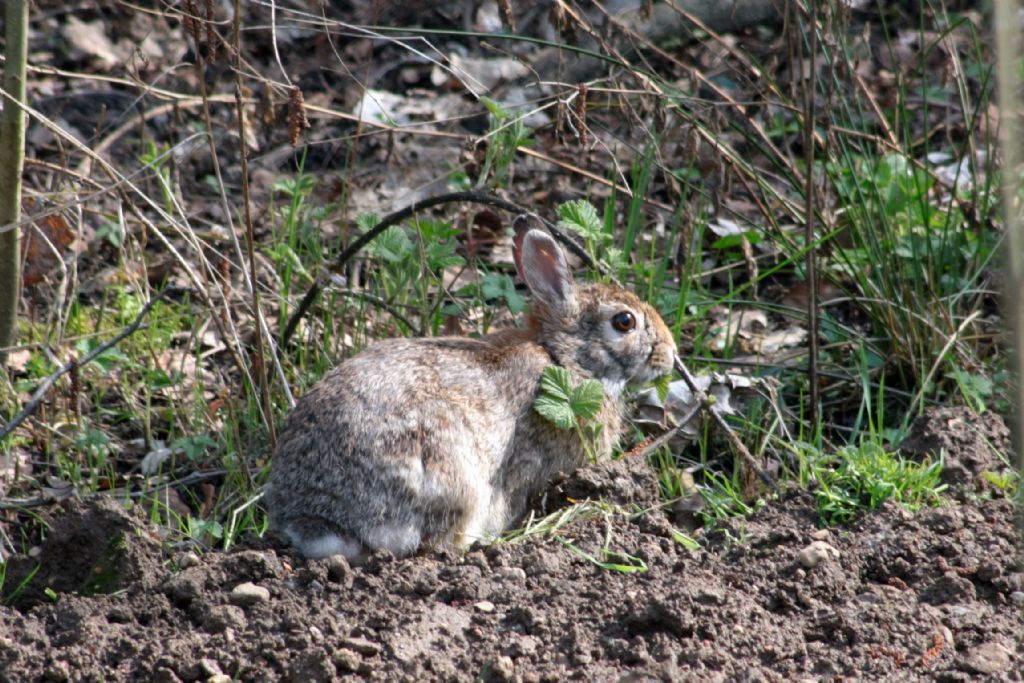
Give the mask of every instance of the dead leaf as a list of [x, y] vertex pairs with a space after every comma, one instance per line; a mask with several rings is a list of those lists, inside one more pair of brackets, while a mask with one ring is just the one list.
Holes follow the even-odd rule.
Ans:
[[72, 14], [67, 16], [66, 21], [61, 30], [64, 37], [72, 48], [95, 59], [97, 67], [106, 70], [112, 69], [120, 64], [127, 55], [107, 37], [103, 21], [99, 20], [88, 23], [81, 21]]
[[45, 279], [46, 275], [53, 271], [62, 260], [63, 250], [72, 245], [76, 237], [75, 232], [61, 214], [52, 214], [39, 219], [26, 230], [22, 241], [23, 273], [23, 286], [29, 286], [37, 284]]
[[140, 471], [145, 476], [152, 476], [160, 473], [165, 463], [176, 453], [182, 452], [180, 448], [176, 450], [168, 447], [164, 441], [160, 440], [155, 440], [153, 444], [153, 449], [148, 452], [143, 458], [140, 465]]
[[32, 354], [28, 349], [21, 349], [8, 352], [6, 362], [8, 369], [16, 373], [21, 373], [25, 372], [29, 361], [31, 360]]
[[798, 326], [793, 326], [788, 328], [775, 330], [771, 332], [759, 335], [755, 335], [751, 338], [747, 352], [762, 354], [772, 354], [784, 348], [789, 348], [802, 345], [807, 341], [808, 333], [805, 328]]
[[[509, 58], [484, 58], [462, 57], [454, 53], [450, 58], [451, 72], [443, 71], [444, 76], [450, 74], [458, 78], [467, 89], [477, 95], [485, 94], [499, 84], [517, 79], [526, 76], [529, 72], [528, 67], [518, 60]], [[431, 73], [431, 80], [437, 85], [444, 83], [444, 79], [437, 83], [438, 78], [444, 78]], [[436, 72], [441, 67], [435, 67]]]
[[734, 307], [729, 309], [722, 307], [718, 307], [712, 310], [711, 315], [716, 321], [711, 328], [711, 344], [714, 349], [721, 351], [732, 345], [736, 344], [738, 338], [749, 338], [767, 327], [768, 323], [767, 315], [760, 309]]
[[[663, 429], [666, 424], [674, 426], [687, 416], [692, 417], [669, 443], [669, 448], [676, 453], [700, 436], [703, 416], [701, 411], [693, 413], [700, 405], [684, 380], [677, 380], [670, 383], [668, 392], [663, 402], [655, 389], [647, 389], [636, 395], [637, 413], [634, 421], [648, 432]], [[715, 400], [710, 410], [724, 416], [739, 414], [749, 397], [759, 394], [769, 395], [770, 379], [753, 377], [737, 373], [707, 373], [694, 376], [695, 386]]]
[[203, 501], [201, 505], [199, 517], [204, 519], [208, 518], [212, 513], [215, 503], [215, 489], [214, 485], [208, 482], [202, 482], [199, 487], [203, 497]]

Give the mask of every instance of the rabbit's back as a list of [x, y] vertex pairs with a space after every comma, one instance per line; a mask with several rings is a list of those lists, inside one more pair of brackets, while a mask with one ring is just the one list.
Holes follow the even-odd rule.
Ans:
[[[281, 430], [266, 501], [274, 524], [285, 531], [306, 555], [351, 554], [360, 547], [387, 548], [400, 555], [410, 553], [423, 543], [465, 545], [477, 537], [499, 533], [512, 516], [520, 514], [532, 489], [522, 482], [543, 481], [548, 471], [573, 468], [580, 456], [531, 411], [541, 373], [551, 358], [521, 330], [478, 339], [448, 338], [412, 340], [398, 339], [379, 342], [331, 371], [302, 398]], [[516, 453], [524, 437], [549, 440], [554, 453]], [[510, 488], [516, 491], [512, 500], [501, 492]]]

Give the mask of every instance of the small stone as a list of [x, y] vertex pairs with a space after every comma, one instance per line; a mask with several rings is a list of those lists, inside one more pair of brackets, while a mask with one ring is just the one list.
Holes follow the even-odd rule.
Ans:
[[829, 529], [822, 528], [824, 529], [817, 529], [811, 532], [810, 536], [812, 540], [825, 541], [829, 539], [831, 535]]
[[494, 680], [503, 681], [512, 681], [515, 677], [515, 669], [513, 660], [507, 656], [498, 656], [492, 663], [490, 670], [491, 675]]
[[326, 558], [325, 562], [329, 579], [333, 582], [341, 585], [346, 588], [352, 587], [354, 578], [351, 567], [344, 555], [334, 555]]
[[1010, 593], [1009, 598], [1012, 603], [1016, 605], [1024, 605], [1024, 591], [1014, 591]]
[[487, 600], [483, 600], [474, 604], [475, 609], [480, 612], [486, 614], [494, 612], [496, 608], [493, 602]]
[[212, 675], [207, 678], [206, 683], [231, 683], [233, 679], [229, 675], [221, 673]]
[[189, 551], [181, 553], [175, 557], [175, 562], [179, 568], [183, 570], [191, 567], [200, 565], [202, 561], [200, 557], [197, 553]]
[[997, 579], [1002, 575], [1003, 571], [1001, 566], [991, 560], [982, 560], [979, 564], [975, 575], [978, 580], [987, 583], [991, 583]]
[[118, 623], [127, 624], [132, 622], [133, 617], [130, 611], [120, 606], [115, 606], [107, 612], [107, 620], [113, 623]]
[[955, 643], [954, 636], [951, 630], [946, 625], [940, 626], [940, 631], [942, 635], [945, 642], [945, 647], [951, 650], [955, 650]]
[[339, 671], [346, 673], [354, 673], [359, 671], [362, 661], [359, 654], [350, 649], [342, 648], [333, 653], [332, 660]]
[[212, 659], [204, 658], [199, 660], [199, 667], [203, 676], [210, 677], [216, 675], [221, 674], [222, 670], [218, 662]]
[[831, 545], [821, 540], [816, 540], [800, 551], [798, 557], [800, 564], [809, 569], [815, 567], [826, 559], [839, 559], [839, 551]]
[[180, 605], [186, 605], [197, 599], [203, 593], [203, 579], [197, 574], [197, 570], [186, 570], [170, 577], [163, 585], [161, 590], [174, 602]]
[[522, 566], [529, 577], [530, 576], [555, 575], [559, 574], [562, 568], [563, 560], [561, 554], [544, 549], [538, 548], [525, 555], [522, 561]]
[[341, 644], [343, 648], [347, 648], [365, 656], [375, 656], [381, 653], [382, 649], [380, 645], [367, 639], [359, 637], [353, 637], [342, 640]]
[[961, 664], [965, 668], [973, 673], [991, 675], [1002, 674], [1007, 671], [1010, 663], [1011, 653], [1001, 644], [994, 642], [987, 642], [968, 650]]
[[270, 596], [269, 590], [264, 587], [249, 582], [245, 582], [236, 586], [230, 593], [229, 600], [234, 604], [243, 607], [245, 607], [269, 600]]
[[496, 570], [494, 575], [499, 579], [505, 581], [513, 581], [518, 582], [525, 581], [526, 577], [526, 571], [520, 567], [503, 567]]
[[321, 644], [325, 641], [325, 636], [322, 630], [314, 625], [309, 627], [309, 631], [312, 642], [317, 644]]
[[705, 585], [697, 590], [696, 598], [697, 602], [707, 605], [724, 605], [727, 601], [727, 596], [725, 591], [717, 586], [709, 585]]

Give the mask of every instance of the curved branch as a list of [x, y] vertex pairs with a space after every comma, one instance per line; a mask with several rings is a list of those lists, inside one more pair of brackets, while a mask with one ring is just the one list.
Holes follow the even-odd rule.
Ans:
[[[530, 210], [518, 204], [487, 193], [476, 191], [459, 191], [422, 199], [411, 204], [386, 216], [375, 226], [355, 239], [339, 254], [331, 265], [330, 270], [338, 272], [362, 249], [380, 234], [390, 227], [399, 223], [418, 212], [431, 207], [458, 202], [470, 202], [493, 207], [517, 214], [532, 214]], [[323, 289], [318, 278], [304, 296], [298, 307], [290, 317], [281, 335], [281, 345], [287, 345], [299, 322], [305, 315]], [[590, 268], [595, 265], [585, 250], [551, 223], [537, 216], [537, 218], [553, 236]]]

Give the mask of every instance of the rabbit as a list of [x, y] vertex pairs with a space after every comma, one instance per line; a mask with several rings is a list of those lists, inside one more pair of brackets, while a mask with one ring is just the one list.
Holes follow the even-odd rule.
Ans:
[[298, 402], [281, 429], [265, 498], [270, 524], [283, 532], [302, 555], [314, 559], [340, 554], [356, 565], [374, 550], [385, 549], [401, 558], [422, 548], [466, 548], [475, 541], [492, 539], [523, 517], [532, 497], [543, 491], [555, 475], [571, 473], [586, 460], [585, 449], [575, 430], [559, 430], [533, 409], [543, 370], [553, 364], [568, 369], [576, 383], [588, 377], [602, 381], [605, 400], [595, 419], [602, 425], [593, 448], [599, 458], [609, 456], [621, 432], [625, 386], [650, 381], [670, 372], [677, 346], [657, 311], [618, 285], [575, 283], [559, 245], [541, 229], [520, 230], [516, 236], [516, 265], [532, 296], [527, 328], [503, 330], [477, 338], [448, 337], [380, 340], [327, 373]]

